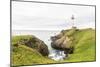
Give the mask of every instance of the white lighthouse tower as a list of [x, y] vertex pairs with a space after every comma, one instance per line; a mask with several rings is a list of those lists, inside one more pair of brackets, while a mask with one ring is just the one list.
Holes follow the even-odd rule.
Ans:
[[75, 18], [73, 14], [71, 18], [72, 22], [72, 28], [74, 29], [78, 28], [75, 26], [75, 20], [74, 22]]
[[71, 18], [72, 22], [72, 27], [75, 27], [75, 23], [74, 25], [75, 21], [74, 23], [75, 18], [73, 14]]

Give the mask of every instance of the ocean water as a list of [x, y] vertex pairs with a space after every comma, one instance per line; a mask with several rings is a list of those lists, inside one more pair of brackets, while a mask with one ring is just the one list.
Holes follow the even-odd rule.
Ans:
[[49, 52], [49, 57], [54, 60], [59, 61], [59, 60], [63, 60], [63, 59], [65, 56], [64, 51], [56, 50], [51, 47], [51, 42], [50, 37], [53, 36], [54, 36], [60, 33], [60, 31], [56, 30], [58, 31], [45, 30], [12, 30], [12, 34], [13, 36], [18, 35], [33, 35], [40, 39], [40, 40], [44, 41], [47, 46], [48, 46]]

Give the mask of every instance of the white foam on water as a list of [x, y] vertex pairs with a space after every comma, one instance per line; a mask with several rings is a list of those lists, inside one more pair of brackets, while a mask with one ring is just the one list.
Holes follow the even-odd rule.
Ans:
[[[54, 53], [49, 54], [49, 57], [54, 60], [59, 61], [64, 59], [66, 55], [65, 56], [64, 51], [62, 51], [52, 50], [55, 51]], [[58, 52], [56, 52], [56, 51], [57, 51]]]

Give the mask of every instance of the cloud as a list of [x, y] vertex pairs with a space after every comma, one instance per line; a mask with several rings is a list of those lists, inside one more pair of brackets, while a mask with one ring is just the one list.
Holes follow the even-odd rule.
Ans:
[[72, 26], [72, 22], [73, 22], [71, 19], [71, 15], [74, 14], [75, 16], [75, 21], [74, 21], [76, 26], [81, 28], [82, 27], [93, 27], [94, 29], [95, 25], [95, 8], [90, 6], [82, 6], [66, 5], [50, 4], [36, 3], [20, 2], [12, 2], [12, 23], [13, 29], [55, 29], [55, 30], [68, 28]]

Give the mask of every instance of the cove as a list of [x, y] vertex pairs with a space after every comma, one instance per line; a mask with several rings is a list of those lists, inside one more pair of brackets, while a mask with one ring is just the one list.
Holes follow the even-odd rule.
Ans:
[[66, 55], [65, 56], [64, 51], [53, 49], [51, 46], [51, 37], [56, 35], [60, 33], [60, 30], [13, 30], [12, 36], [13, 35], [33, 35], [40, 39], [40, 40], [44, 41], [47, 46], [48, 46], [49, 52], [49, 56], [48, 57], [56, 61], [60, 61], [64, 59]]

